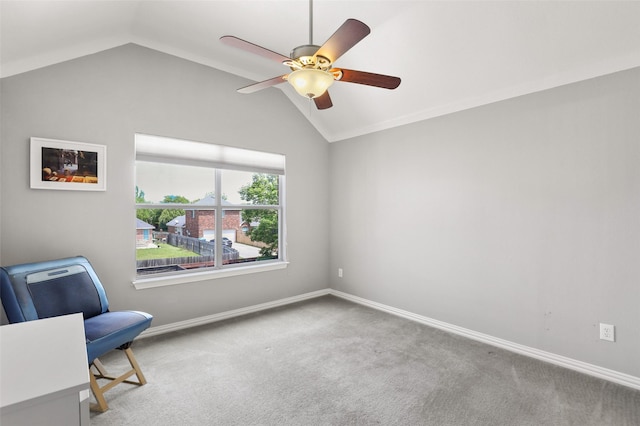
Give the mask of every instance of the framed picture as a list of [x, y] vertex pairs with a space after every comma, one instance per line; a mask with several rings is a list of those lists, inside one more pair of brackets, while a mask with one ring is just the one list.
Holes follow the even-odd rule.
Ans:
[[86, 191], [106, 191], [106, 146], [87, 143], [65, 141], [32, 137], [30, 141], [30, 186], [34, 189], [74, 190]]

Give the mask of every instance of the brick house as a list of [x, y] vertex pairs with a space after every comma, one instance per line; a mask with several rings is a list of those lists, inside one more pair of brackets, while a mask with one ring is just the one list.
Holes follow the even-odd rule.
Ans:
[[166, 223], [167, 231], [168, 233], [172, 234], [185, 235], [189, 235], [184, 232], [185, 226], [185, 215], [177, 217]]
[[259, 221], [248, 222], [246, 221], [241, 223], [241, 232], [237, 232], [237, 242], [247, 245], [250, 245], [256, 247], [266, 247], [267, 245], [266, 243], [259, 241], [252, 241], [248, 233], [259, 225]]
[[[215, 238], [215, 215], [213, 210], [201, 210], [185, 208], [185, 212], [184, 235], [210, 240]], [[241, 209], [233, 209], [231, 210], [223, 210], [222, 231], [222, 235], [235, 243], [237, 233], [240, 229], [241, 221]], [[211, 205], [214, 201], [213, 197], [208, 196], [192, 204], [193, 206], [202, 205]], [[223, 206], [231, 204], [224, 200], [221, 201]]]
[[136, 247], [146, 247], [153, 244], [153, 235], [154, 226], [136, 218]]

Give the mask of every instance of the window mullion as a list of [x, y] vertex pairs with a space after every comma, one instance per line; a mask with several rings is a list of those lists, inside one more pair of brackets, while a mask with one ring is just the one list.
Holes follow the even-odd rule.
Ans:
[[222, 211], [221, 207], [222, 203], [222, 169], [215, 169], [215, 204], [216, 202], [215, 218], [215, 268], [219, 269], [222, 268], [223, 262], [223, 247], [222, 232], [223, 228], [222, 217]]
[[280, 260], [287, 260], [286, 243], [286, 221], [285, 214], [286, 209], [283, 207], [283, 203], [286, 199], [285, 192], [285, 175], [279, 175], [278, 180], [278, 254]]

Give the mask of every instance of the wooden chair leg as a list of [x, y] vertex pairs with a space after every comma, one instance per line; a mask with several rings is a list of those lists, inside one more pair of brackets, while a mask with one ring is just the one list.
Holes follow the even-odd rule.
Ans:
[[130, 364], [133, 368], [138, 379], [138, 385], [142, 386], [143, 385], [147, 383], [146, 379], [142, 372], [136, 359], [133, 354], [133, 353], [130, 347], [124, 350], [124, 351], [128, 359]]
[[[89, 366], [90, 382], [90, 386], [97, 402], [98, 403], [90, 405], [91, 410], [103, 412], [108, 410], [108, 405], [104, 397], [104, 393], [120, 383], [126, 383], [141, 386], [146, 384], [147, 382], [131, 349], [131, 347], [124, 350], [132, 369], [116, 377], [107, 373], [102, 363], [96, 358], [91, 366]], [[110, 382], [100, 387], [97, 381], [99, 379], [108, 379]], [[138, 381], [126, 380], [134, 374], [137, 376]], [[94, 373], [91, 367], [95, 367], [97, 374]]]
[[96, 358], [93, 363], [93, 367], [95, 367], [98, 372], [98, 374], [99, 378], [103, 377], [105, 378], [109, 376], [109, 375], [103, 365], [98, 358]]
[[108, 411], [108, 405], [104, 397], [103, 391], [100, 387], [93, 373], [89, 367], [90, 387], [92, 391], [97, 402], [96, 404], [90, 404], [90, 409], [94, 411], [103, 412]]

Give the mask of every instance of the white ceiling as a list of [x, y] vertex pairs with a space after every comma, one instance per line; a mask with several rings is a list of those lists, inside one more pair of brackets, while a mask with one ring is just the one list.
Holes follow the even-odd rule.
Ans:
[[[334, 107], [320, 112], [285, 83], [265, 91], [282, 90], [327, 140], [331, 142], [609, 73], [640, 66], [640, 1], [349, 1], [315, 0], [313, 10], [314, 44], [321, 44], [348, 18], [360, 19], [371, 28], [371, 34], [337, 60], [335, 66], [402, 77], [402, 85], [393, 91], [337, 81], [330, 90]], [[288, 56], [292, 48], [309, 42], [309, 5], [308, 0], [160, 1], [9, 1], [1, 0], [0, 76], [5, 77], [131, 42], [201, 63], [256, 81], [264, 80], [288, 72], [283, 65], [223, 45], [218, 39], [224, 35], [233, 35]], [[264, 96], [263, 91], [258, 93], [240, 96]]]

